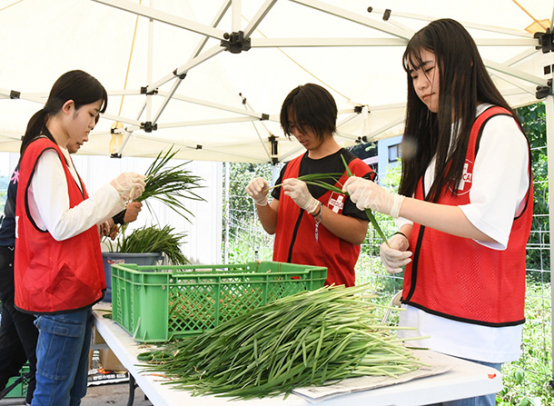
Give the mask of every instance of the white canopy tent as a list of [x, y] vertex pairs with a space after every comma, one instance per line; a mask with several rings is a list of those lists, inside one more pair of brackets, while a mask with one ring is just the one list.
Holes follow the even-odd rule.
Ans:
[[[541, 98], [553, 93], [543, 66], [553, 65], [554, 53], [545, 53], [531, 31], [552, 31], [553, 0], [504, 0], [452, 2], [446, 1], [326, 0], [191, 0], [187, 1], [149, 0], [0, 0], [0, 52], [5, 58], [0, 67], [0, 151], [18, 151], [20, 137], [31, 114], [40, 108], [54, 80], [69, 69], [83, 69], [97, 77], [108, 89], [110, 97], [108, 109], [82, 153], [96, 155], [153, 156], [172, 143], [181, 148], [179, 157], [193, 160], [264, 162], [289, 160], [303, 150], [299, 144], [284, 137], [278, 123], [278, 113], [283, 99], [292, 88], [307, 82], [321, 83], [333, 93], [340, 109], [338, 140], [346, 146], [361, 140], [375, 140], [402, 134], [407, 79], [401, 65], [401, 56], [409, 37], [433, 18], [450, 17], [460, 21], [471, 31], [497, 84], [514, 107], [537, 101], [537, 87], [541, 87]], [[544, 40], [551, 45], [551, 35]]]

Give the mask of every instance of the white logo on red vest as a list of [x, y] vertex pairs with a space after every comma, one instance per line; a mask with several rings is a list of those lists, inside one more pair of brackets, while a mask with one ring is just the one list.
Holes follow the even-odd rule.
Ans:
[[337, 193], [338, 192], [332, 192], [329, 198], [328, 204], [327, 206], [334, 212], [339, 214], [342, 213], [343, 207], [344, 207], [345, 195]]
[[458, 184], [457, 191], [457, 195], [463, 195], [469, 193], [472, 184], [473, 168], [473, 162], [466, 159], [463, 170], [462, 178]]

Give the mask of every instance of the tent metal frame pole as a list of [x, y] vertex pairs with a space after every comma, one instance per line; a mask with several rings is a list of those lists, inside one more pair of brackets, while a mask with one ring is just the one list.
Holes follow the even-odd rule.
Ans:
[[512, 66], [517, 63], [524, 60], [538, 52], [536, 49], [530, 48], [526, 50], [517, 55], [516, 55], [509, 59], [503, 62], [505, 64], [508, 66]]
[[[215, 28], [218, 26], [221, 21], [231, 5], [232, 0], [225, 0], [222, 5], [220, 9], [212, 21], [211, 26]], [[206, 44], [209, 38], [210, 37], [206, 36], [202, 39], [201, 39], [193, 52], [191, 58], [191, 60], [198, 56], [201, 52]]]
[[271, 9], [275, 4], [277, 0], [266, 0], [266, 1], [247, 25], [244, 30], [245, 38], [249, 38], [254, 31], [262, 20], [264, 19]]
[[253, 117], [236, 117], [234, 118], [208, 119], [178, 122], [171, 122], [158, 124], [158, 129], [176, 128], [183, 127], [189, 127], [207, 125], [230, 124], [236, 123], [251, 122], [255, 122], [259, 120]]
[[408, 41], [400, 38], [251, 38], [251, 48], [281, 48], [304, 47], [363, 47], [380, 46], [387, 47], [392, 46], [405, 47]]
[[[272, 157], [270, 152], [267, 147], [261, 135], [259, 130], [254, 122], [252, 122], [252, 124], [258, 136], [260, 143], [264, 149], [265, 152], [269, 160], [271, 161]], [[242, 96], [243, 104], [244, 108], [248, 111], [248, 109], [253, 110], [249, 102], [248, 102], [246, 97]], [[268, 136], [269, 137], [273, 135], [272, 133], [262, 121], [261, 124], [267, 132]]]
[[241, 19], [242, 5], [241, 0], [232, 0], [231, 18], [231, 22], [232, 32], [236, 32], [240, 30], [241, 26]]
[[401, 117], [403, 118], [398, 118], [398, 119], [388, 123], [388, 124], [368, 134], [367, 137], [368, 141], [370, 141], [388, 130], [404, 122], [405, 121], [405, 117]]
[[229, 264], [229, 226], [230, 222], [229, 219], [230, 211], [229, 204], [230, 198], [229, 194], [230, 184], [230, 168], [229, 170], [230, 163], [225, 161], [224, 166], [224, 179], [225, 189], [224, 193], [225, 207], [225, 222], [224, 245], [224, 264]]
[[182, 82], [184, 80], [179, 77], [177, 77], [172, 86], [169, 92], [169, 93], [164, 99], [161, 106], [160, 107], [152, 120], [151, 120], [153, 124], [156, 124], [159, 118], [167, 106], [167, 105], [177, 90], [179, 86]]
[[289, 0], [292, 2], [308, 7], [354, 22], [389, 34], [401, 38], [408, 40], [413, 36], [414, 31], [406, 31], [387, 23], [370, 18], [361, 16], [353, 12], [330, 5], [317, 0]]
[[538, 86], [547, 86], [547, 79], [542, 78], [534, 75], [529, 74], [513, 68], [508, 67], [504, 65], [487, 59], [482, 59], [486, 67], [493, 70], [504, 73], [509, 76], [524, 80]]
[[224, 48], [219, 45], [217, 45], [191, 59], [186, 63], [180, 67], [170, 74], [167, 75], [148, 86], [147, 93], [157, 88], [174, 79], [176, 75], [178, 76], [187, 73], [191, 69], [210, 59], [215, 56], [224, 51]]
[[[203, 146], [201, 151], [215, 152], [223, 155], [224, 154], [231, 158], [235, 157], [242, 160], [239, 162], [267, 163], [267, 160], [259, 159], [259, 156], [255, 156], [233, 153], [228, 151], [222, 152], [213, 148], [207, 148]], [[196, 150], [198, 145], [191, 146], [189, 142], [189, 144], [182, 143], [177, 141], [150, 135], [141, 133], [136, 133], [133, 137], [153, 141], [168, 144], [172, 144], [186, 148]], [[140, 128], [136, 128], [132, 130], [137, 130]]]
[[[247, 116], [254, 117], [258, 119], [262, 119], [262, 113], [254, 112], [250, 112], [239, 108], [211, 102], [204, 100], [181, 95], [174, 95], [173, 99], [191, 103], [204, 106], [235, 113], [243, 116]], [[160, 91], [159, 94], [163, 95], [165, 92]]]
[[[548, 171], [549, 186], [548, 203], [550, 208], [549, 213], [550, 251], [551, 264], [554, 257], [554, 244], [552, 243], [552, 239], [554, 224], [554, 212], [552, 209], [554, 206], [554, 193], [551, 191], [553, 186], [552, 181], [554, 178], [554, 165], [550, 164], [554, 158], [554, 95], [548, 95], [545, 100], [546, 122], [547, 149]], [[551, 300], [554, 299], [554, 284], [551, 284]], [[552, 331], [552, 346], [551, 350], [554, 351], [554, 328]], [[554, 378], [554, 358], [552, 361], [552, 375]], [[552, 306], [551, 313], [553, 321], [554, 319], [554, 306]]]
[[[532, 38], [534, 35], [522, 30], [514, 30], [480, 24], [464, 22], [465, 21], [459, 21], [464, 27], [478, 30], [511, 35], [523, 37], [528, 37]], [[399, 12], [393, 10], [391, 14], [391, 18], [398, 17], [415, 20], [426, 21], [430, 22], [436, 19], [436, 17], [425, 16], [411, 13]], [[377, 9], [373, 9], [372, 12], [383, 14], [385, 13], [385, 10]]]
[[93, 0], [93, 1], [125, 11], [163, 23], [188, 30], [196, 33], [221, 40], [223, 40], [225, 32], [221, 30], [190, 20], [186, 19], [164, 12], [152, 8], [147, 6], [144, 6], [124, 0]]
[[554, 6], [553, 4], [553, 8], [552, 15], [550, 21], [550, 32], [552, 33], [554, 29]]
[[[153, 78], [153, 62], [154, 54], [153, 50], [154, 36], [154, 20], [150, 19], [148, 23], [148, 46], [147, 53], [148, 57], [147, 66], [147, 72], [146, 83], [151, 83]], [[146, 121], [151, 121], [152, 113], [152, 95], [148, 94], [146, 98], [147, 102]]]

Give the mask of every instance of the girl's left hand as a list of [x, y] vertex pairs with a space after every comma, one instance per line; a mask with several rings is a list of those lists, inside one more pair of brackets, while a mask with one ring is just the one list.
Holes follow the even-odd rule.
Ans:
[[392, 274], [400, 273], [404, 270], [401, 268], [411, 262], [412, 252], [408, 251], [409, 246], [409, 242], [405, 236], [401, 234], [395, 234], [388, 240], [388, 244], [383, 242], [380, 247], [380, 258], [387, 271]]

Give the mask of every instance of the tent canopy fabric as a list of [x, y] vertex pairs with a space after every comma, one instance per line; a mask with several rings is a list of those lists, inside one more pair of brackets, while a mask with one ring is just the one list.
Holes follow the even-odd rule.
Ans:
[[470, 31], [495, 82], [511, 105], [517, 107], [536, 102], [552, 93], [551, 72], [544, 71], [546, 66], [554, 67], [554, 52], [545, 52], [552, 44], [552, 36], [539, 34], [552, 31], [554, 0], [467, 0], [463, 2], [390, 0], [363, 1], [359, 0], [113, 0], [0, 0], [0, 53], [4, 56], [0, 68], [0, 151], [18, 151], [22, 134], [31, 115], [41, 108], [54, 81], [67, 70], [83, 69], [100, 80], [109, 92], [108, 108], [81, 154], [153, 157], [174, 143], [180, 150], [178, 158], [200, 160], [250, 162], [276, 162], [289, 160], [303, 151], [302, 145], [284, 136], [279, 124], [279, 111], [283, 99], [294, 87], [309, 82], [321, 84], [333, 94], [339, 109], [337, 140], [346, 146], [362, 141], [373, 141], [402, 134], [406, 99], [406, 76], [400, 60], [406, 44], [413, 34], [432, 20], [445, 17], [457, 19]]

